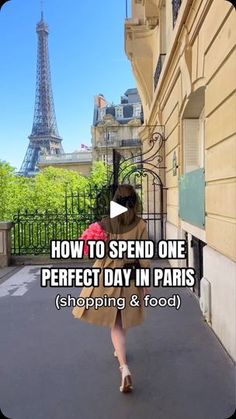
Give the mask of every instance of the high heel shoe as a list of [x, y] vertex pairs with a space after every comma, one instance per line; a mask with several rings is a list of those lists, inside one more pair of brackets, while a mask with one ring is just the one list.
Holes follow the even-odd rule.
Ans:
[[122, 375], [122, 379], [120, 389], [120, 391], [124, 393], [131, 392], [133, 388], [131, 374], [130, 372], [127, 364], [125, 364], [119, 367], [119, 368], [121, 371]]

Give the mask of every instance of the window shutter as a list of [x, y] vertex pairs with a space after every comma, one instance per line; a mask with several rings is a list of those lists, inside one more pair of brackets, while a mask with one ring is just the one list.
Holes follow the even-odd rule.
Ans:
[[183, 131], [184, 149], [184, 153], [185, 173], [190, 172], [199, 168], [200, 167], [200, 163], [199, 159], [200, 155], [200, 134], [199, 130], [200, 128], [199, 119], [183, 119]]

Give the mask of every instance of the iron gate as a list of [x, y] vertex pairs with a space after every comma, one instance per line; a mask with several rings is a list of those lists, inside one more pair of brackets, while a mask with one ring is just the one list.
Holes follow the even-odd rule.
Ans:
[[[163, 126], [146, 126], [149, 130], [149, 135], [144, 141], [146, 150], [140, 154], [125, 158], [118, 151], [114, 152], [120, 156], [113, 158], [113, 172], [115, 189], [118, 184], [123, 184], [128, 183], [133, 185], [139, 195], [142, 204], [141, 215], [147, 222], [149, 237], [155, 241], [165, 238], [165, 225], [166, 221], [165, 202], [165, 188], [163, 183], [165, 166], [163, 165], [164, 159], [164, 143], [165, 139]], [[120, 167], [117, 169], [117, 165]]]

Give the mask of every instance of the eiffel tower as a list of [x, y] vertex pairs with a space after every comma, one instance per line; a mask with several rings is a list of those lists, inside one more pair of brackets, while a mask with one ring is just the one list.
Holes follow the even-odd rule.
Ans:
[[22, 176], [34, 176], [39, 171], [37, 164], [41, 153], [49, 155], [61, 154], [64, 153], [61, 142], [63, 141], [58, 132], [52, 91], [50, 67], [48, 48], [48, 35], [49, 33], [48, 26], [44, 20], [43, 9], [41, 12], [41, 20], [37, 25], [36, 30], [38, 37], [37, 73], [36, 88], [36, 94], [34, 115], [32, 131], [29, 137], [29, 144], [22, 164], [18, 174]]

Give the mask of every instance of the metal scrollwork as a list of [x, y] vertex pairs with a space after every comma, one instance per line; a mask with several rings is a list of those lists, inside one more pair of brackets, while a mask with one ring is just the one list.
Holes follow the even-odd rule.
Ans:
[[[163, 160], [163, 156], [160, 154], [163, 148], [164, 142], [165, 141], [164, 134], [164, 130], [163, 126], [158, 126], [160, 127], [156, 127], [155, 131], [150, 135], [152, 136], [143, 141], [145, 142], [146, 140], [150, 147], [143, 152], [132, 156], [127, 158], [123, 158], [119, 170], [119, 178], [123, 184], [124, 179], [122, 181], [122, 176], [125, 171], [130, 167], [130, 171], [135, 164], [139, 169], [143, 170], [147, 169], [155, 171], [158, 169], [166, 169], [162, 166]], [[124, 178], [128, 178], [125, 174]], [[157, 131], [158, 128], [161, 131]]]

